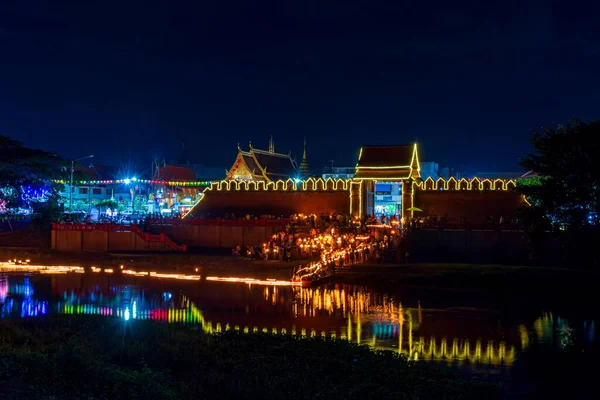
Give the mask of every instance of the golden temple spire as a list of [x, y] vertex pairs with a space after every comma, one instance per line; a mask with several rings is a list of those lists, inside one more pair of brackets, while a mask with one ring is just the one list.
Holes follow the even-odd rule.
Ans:
[[302, 178], [306, 178], [310, 176], [311, 174], [311, 170], [309, 162], [308, 164], [306, 145], [306, 137], [304, 137], [303, 157], [299, 167], [299, 171], [301, 175]]
[[306, 160], [307, 160], [306, 143], [306, 135], [304, 138], [303, 156], [303, 161]]
[[273, 153], [275, 152], [273, 136], [271, 135], [269, 142], [269, 153]]

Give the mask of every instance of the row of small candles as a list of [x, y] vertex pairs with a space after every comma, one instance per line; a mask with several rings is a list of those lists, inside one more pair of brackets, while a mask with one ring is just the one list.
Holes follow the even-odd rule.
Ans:
[[[289, 286], [294, 284], [293, 282], [274, 279], [261, 279], [242, 277], [232, 277], [202, 276], [198, 274], [199, 268], [195, 268], [196, 274], [165, 273], [156, 271], [138, 271], [130, 269], [125, 269], [124, 265], [120, 265], [118, 270], [121, 274], [139, 277], [155, 278], [192, 281], [199, 281], [203, 279], [207, 281], [231, 283], [242, 283], [250, 285]], [[6, 262], [0, 262], [0, 272], [15, 272], [26, 273], [33, 272], [43, 274], [58, 274], [77, 273], [82, 274], [86, 272], [86, 268], [79, 266], [60, 266], [38, 265], [31, 265], [29, 260], [22, 261], [14, 259]], [[94, 273], [99, 273], [110, 274], [117, 273], [114, 268], [102, 268], [93, 266], [88, 270]]]
[[[320, 235], [318, 236], [300, 238], [296, 239], [295, 244], [301, 251], [311, 251], [324, 250], [326, 245], [331, 245], [334, 243], [332, 235]], [[268, 253], [268, 252], [273, 251], [273, 253], [279, 253], [279, 246], [275, 245], [272, 245], [276, 239], [277, 235], [272, 236], [272, 242], [263, 243], [263, 250]], [[340, 236], [336, 242], [341, 243], [341, 237]], [[346, 238], [346, 235], [343, 236]]]
[[323, 234], [309, 238], [299, 239], [300, 243], [299, 248], [306, 247], [313, 249], [319, 249], [321, 252], [319, 261], [314, 261], [307, 266], [297, 271], [294, 278], [295, 281], [300, 281], [317, 276], [329, 262], [336, 262], [346, 257], [347, 253], [363, 251], [364, 247], [364, 241], [369, 240], [369, 236], [364, 236], [356, 237], [353, 235], [336, 235], [335, 229], [331, 229], [331, 234]]

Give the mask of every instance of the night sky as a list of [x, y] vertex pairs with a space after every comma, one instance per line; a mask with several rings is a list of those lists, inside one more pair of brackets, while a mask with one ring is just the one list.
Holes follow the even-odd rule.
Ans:
[[575, 116], [585, 120], [600, 119], [600, 7], [597, 2], [501, 1], [329, 1], [325, 0], [231, 1], [53, 1], [5, 0], [0, 4], [0, 133], [24, 141], [28, 146], [57, 151], [68, 159], [95, 153], [94, 163], [120, 165], [131, 162], [149, 166], [153, 157], [171, 159], [179, 157], [183, 140], [193, 162], [229, 169], [237, 152], [237, 143], [265, 148], [272, 134], [278, 151], [301, 155], [303, 137], [307, 136], [309, 157], [314, 170], [320, 170], [332, 158], [338, 166], [355, 164], [360, 144], [402, 144], [418, 140], [423, 161], [434, 161], [468, 172], [518, 171], [517, 160], [529, 147], [530, 130], [540, 125], [556, 126]]

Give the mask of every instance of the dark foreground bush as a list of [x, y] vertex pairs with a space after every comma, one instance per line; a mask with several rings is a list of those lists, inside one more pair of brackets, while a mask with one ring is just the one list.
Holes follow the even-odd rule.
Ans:
[[403, 356], [390, 352], [378, 352], [348, 342], [317, 339], [296, 339], [292, 337], [231, 332], [219, 335], [206, 335], [188, 328], [145, 321], [135, 321], [89, 316], [63, 316], [49, 318], [0, 322], [0, 399], [115, 399], [119, 398], [168, 399], [236, 398], [303, 399], [349, 399], [353, 398], [398, 399], [492, 399], [498, 396], [498, 388], [487, 384], [463, 380], [444, 370], [410, 362]]
[[535, 394], [535, 398], [553, 399], [558, 398], [569, 398], [574, 399], [593, 398], [597, 390], [597, 370], [596, 366], [600, 353], [596, 345], [578, 346], [562, 348], [544, 344], [532, 346], [519, 356], [512, 370], [513, 380], [517, 382], [525, 382], [528, 387], [523, 390]]

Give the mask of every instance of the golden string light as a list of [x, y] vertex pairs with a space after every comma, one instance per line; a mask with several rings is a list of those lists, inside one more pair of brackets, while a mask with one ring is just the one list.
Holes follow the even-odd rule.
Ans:
[[290, 178], [286, 180], [268, 181], [246, 181], [226, 180], [214, 182], [204, 190], [205, 192], [212, 191], [269, 191], [348, 191], [353, 180], [349, 179], [316, 178], [309, 178], [305, 180], [294, 180]]
[[424, 191], [433, 191], [444, 190], [457, 191], [461, 190], [478, 191], [484, 190], [497, 191], [506, 191], [513, 190], [516, 186], [516, 181], [512, 179], [507, 180], [497, 179], [480, 179], [476, 177], [469, 179], [462, 178], [458, 181], [453, 177], [448, 178], [450, 179], [438, 178], [436, 181], [429, 176], [426, 180], [413, 183], [414, 188]]

